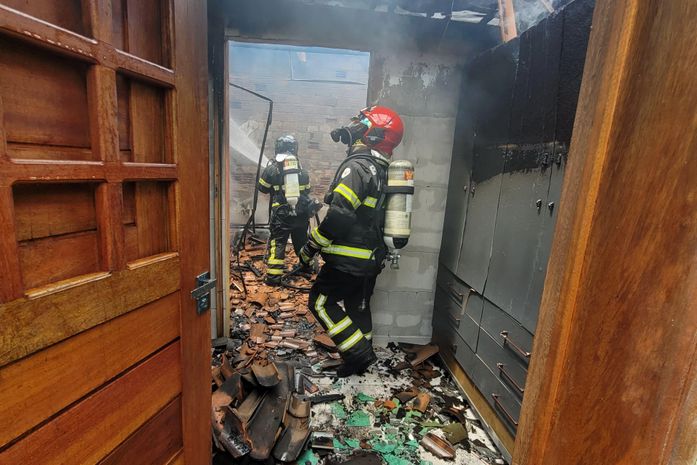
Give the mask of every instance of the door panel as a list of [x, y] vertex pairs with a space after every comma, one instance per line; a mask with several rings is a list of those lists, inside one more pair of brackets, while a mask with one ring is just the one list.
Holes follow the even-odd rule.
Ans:
[[0, 430], [0, 464], [29, 463], [82, 464], [149, 463], [210, 464], [209, 400], [209, 316], [199, 316], [190, 295], [197, 276], [208, 268], [208, 212], [199, 206], [208, 199], [208, 168], [206, 92], [205, 2], [109, 0], [65, 1], [57, 8], [52, 0], [12, 1], [0, 4], [0, 277], [0, 418], [15, 418]]

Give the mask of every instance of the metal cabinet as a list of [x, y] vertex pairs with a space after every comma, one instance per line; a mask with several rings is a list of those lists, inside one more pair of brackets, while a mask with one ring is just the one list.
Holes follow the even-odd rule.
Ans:
[[479, 333], [479, 322], [481, 318], [483, 306], [483, 300], [481, 296], [468, 287], [441, 264], [438, 274], [434, 306], [434, 316], [447, 322], [471, 350], [476, 350]]
[[560, 13], [547, 18], [515, 39], [475, 58], [467, 67], [463, 86], [458, 131], [464, 131], [453, 157], [434, 314], [434, 340], [445, 341], [468, 376], [504, 424], [515, 434], [528, 374], [528, 368], [555, 226], [592, 14], [592, 0], [575, 0]]
[[476, 149], [471, 179], [469, 204], [457, 271], [457, 275], [478, 292], [483, 293], [488, 271], [502, 177], [506, 149], [494, 146], [492, 147], [481, 147]]
[[527, 307], [526, 304], [535, 268], [538, 263], [538, 250], [542, 242], [543, 221], [547, 211], [550, 172], [547, 161], [552, 157], [553, 144], [536, 144], [512, 147], [509, 151], [502, 180], [493, 239], [491, 258], [488, 271], [485, 293], [486, 297], [519, 321], [535, 320], [528, 313], [536, 313], [536, 308]]
[[468, 207], [470, 179], [471, 175], [473, 153], [472, 149], [473, 137], [473, 129], [471, 121], [462, 107], [457, 120], [455, 135], [454, 146], [449, 179], [445, 216], [448, 220], [444, 223], [440, 254], [440, 263], [456, 274], [462, 242], [462, 235], [464, 230]]

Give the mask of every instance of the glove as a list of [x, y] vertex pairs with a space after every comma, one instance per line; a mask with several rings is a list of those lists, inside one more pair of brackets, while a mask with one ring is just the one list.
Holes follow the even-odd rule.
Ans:
[[299, 259], [304, 268], [310, 268], [312, 264], [314, 258], [316, 254], [320, 251], [320, 247], [311, 239], [301, 248]]

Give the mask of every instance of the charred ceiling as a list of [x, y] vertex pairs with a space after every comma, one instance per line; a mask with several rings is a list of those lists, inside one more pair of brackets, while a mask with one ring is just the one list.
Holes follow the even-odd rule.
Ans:
[[[227, 37], [243, 40], [330, 47], [369, 51], [391, 47], [424, 51], [435, 51], [468, 55], [482, 51], [495, 45], [500, 41], [498, 28], [483, 22], [485, 16], [495, 15], [497, 0], [424, 0], [418, 1], [388, 0], [271, 0], [263, 2], [252, 0], [239, 0], [234, 2], [224, 2], [227, 31]], [[472, 9], [455, 11], [452, 5], [468, 4]], [[456, 18], [468, 18], [467, 22]]]

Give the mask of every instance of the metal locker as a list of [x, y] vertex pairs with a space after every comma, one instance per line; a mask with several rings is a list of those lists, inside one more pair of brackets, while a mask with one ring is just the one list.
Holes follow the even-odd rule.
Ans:
[[544, 143], [511, 148], [501, 183], [501, 191], [493, 239], [492, 253], [488, 276], [484, 293], [486, 297], [517, 320], [521, 321], [526, 318], [526, 302], [536, 264], [537, 250], [540, 245], [542, 224], [546, 211], [547, 192], [550, 180], [550, 171], [547, 167], [547, 161], [552, 155], [552, 147], [547, 147]]
[[[455, 137], [463, 137], [467, 139], [463, 144], [463, 150], [454, 151], [452, 157], [447, 199], [440, 254], [440, 263], [454, 273], [457, 271], [457, 267], [465, 224], [469, 195], [469, 187], [472, 163], [472, 131], [471, 127], [461, 127], [458, 132], [463, 136], [457, 135]], [[459, 120], [463, 118], [458, 118], [458, 126], [461, 126]], [[469, 135], [461, 134], [469, 131]]]
[[550, 174], [550, 183], [549, 192], [542, 209], [542, 221], [539, 241], [535, 253], [535, 263], [521, 318], [517, 319], [524, 327], [534, 334], [536, 328], [546, 274], [553, 238], [567, 157], [568, 147], [562, 143], [557, 143], [554, 152], [553, 161], [549, 170]]
[[479, 293], [483, 294], [488, 271], [501, 183], [505, 152], [505, 148], [495, 146], [481, 148], [475, 151], [474, 163], [471, 180], [469, 201], [467, 217], [457, 271], [457, 275]]

